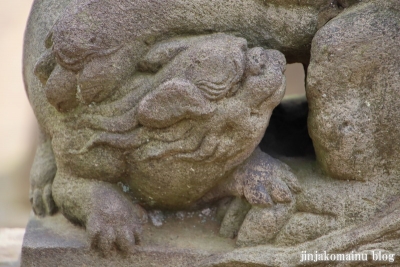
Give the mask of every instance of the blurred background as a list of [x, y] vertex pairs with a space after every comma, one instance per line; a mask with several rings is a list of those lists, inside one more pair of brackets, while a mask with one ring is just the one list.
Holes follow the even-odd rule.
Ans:
[[33, 0], [0, 0], [0, 57], [2, 60], [0, 66], [0, 228], [9, 227], [25, 227], [30, 213], [30, 206], [28, 198], [29, 182], [28, 183], [29, 169], [32, 161], [37, 139], [37, 128], [35, 119], [33, 113], [26, 96], [22, 79], [22, 49], [24, 29]]
[[19, 267], [18, 257], [21, 250], [22, 240], [30, 212], [30, 206], [28, 198], [29, 184], [29, 170], [32, 163], [37, 137], [37, 125], [25, 93], [22, 78], [22, 50], [24, 29], [33, 0], [0, 0], [0, 56], [2, 60], [0, 64], [0, 267]]
[[[37, 127], [35, 118], [25, 93], [21, 72], [22, 68], [22, 51], [24, 30], [33, 0], [0, 0], [0, 57], [2, 61], [0, 65], [0, 228], [25, 228], [31, 211], [28, 197], [29, 185], [29, 170], [32, 163], [36, 145], [37, 135]], [[286, 74], [287, 78], [287, 95], [294, 94], [304, 94], [304, 71], [300, 64], [288, 65]]]

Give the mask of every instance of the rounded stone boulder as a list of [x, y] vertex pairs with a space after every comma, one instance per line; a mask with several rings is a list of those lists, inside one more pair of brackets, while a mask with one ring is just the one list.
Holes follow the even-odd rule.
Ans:
[[400, 170], [400, 103], [399, 99], [400, 77], [400, 8], [398, 0], [389, 1], [370, 1], [356, 5], [346, 10], [319, 30], [313, 40], [311, 55], [311, 62], [308, 69], [307, 86], [306, 92], [310, 111], [308, 121], [309, 132], [314, 144], [318, 161], [325, 172], [332, 177], [340, 179], [367, 180], [377, 176], [387, 175]]

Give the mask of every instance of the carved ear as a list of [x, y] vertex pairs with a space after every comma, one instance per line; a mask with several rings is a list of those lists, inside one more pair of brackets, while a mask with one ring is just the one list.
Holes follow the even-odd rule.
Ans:
[[215, 109], [211, 102], [206, 99], [195, 85], [186, 80], [176, 78], [166, 82], [161, 85], [155, 90], [143, 98], [138, 107], [138, 121], [145, 126], [155, 128], [164, 128], [172, 125], [184, 119], [193, 119], [201, 117], [203, 118], [211, 115]]
[[181, 40], [175, 40], [171, 42], [166, 42], [155, 45], [147, 54], [141, 62], [139, 62], [138, 69], [145, 72], [157, 72], [162, 66], [166, 64], [170, 61], [181, 52], [185, 50], [189, 47], [187, 41]]

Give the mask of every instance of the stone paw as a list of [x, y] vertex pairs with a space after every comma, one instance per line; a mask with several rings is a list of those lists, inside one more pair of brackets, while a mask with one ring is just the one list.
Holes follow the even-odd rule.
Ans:
[[31, 185], [31, 187], [29, 197], [34, 213], [38, 216], [41, 217], [54, 214], [57, 210], [57, 208], [52, 196], [52, 186], [51, 182], [48, 183], [41, 186], [37, 185]]
[[51, 141], [47, 139], [47, 141], [39, 144], [36, 153], [33, 165], [31, 170], [30, 177], [30, 182], [29, 199], [31, 203], [33, 211], [37, 216], [42, 217], [53, 214], [57, 211], [57, 207], [54, 201], [52, 193], [52, 187], [53, 181], [57, 171], [55, 160], [51, 146]]
[[251, 205], [266, 207], [271, 207], [279, 203], [289, 203], [295, 201], [294, 194], [299, 193], [301, 189], [296, 177], [291, 171], [290, 167], [276, 159], [275, 159], [258, 149], [257, 149], [244, 165], [240, 169], [237, 174], [238, 178], [242, 181], [243, 191], [243, 195]]
[[240, 246], [250, 246], [268, 243], [277, 235], [293, 214], [296, 201], [295, 194], [300, 192], [301, 188], [296, 177], [292, 172], [289, 166], [271, 157], [260, 150], [256, 149], [249, 159], [237, 172], [235, 179], [241, 181], [242, 189], [242, 193], [245, 199], [250, 203], [251, 207], [243, 221], [237, 235], [237, 244]]
[[143, 219], [139, 217], [143, 217], [143, 209], [138, 206], [136, 207], [130, 203], [115, 203], [109, 202], [109, 204], [104, 206], [102, 209], [97, 209], [89, 215], [86, 225], [86, 228], [92, 248], [100, 252], [105, 257], [118, 253], [129, 255], [136, 251], [136, 245], [140, 245], [140, 237], [142, 230]]
[[290, 204], [277, 204], [273, 207], [268, 208], [257, 206], [253, 206], [247, 214], [242, 224], [238, 233], [236, 244], [239, 246], [253, 246], [265, 244], [269, 243], [277, 235], [293, 214], [294, 206], [293, 202]]

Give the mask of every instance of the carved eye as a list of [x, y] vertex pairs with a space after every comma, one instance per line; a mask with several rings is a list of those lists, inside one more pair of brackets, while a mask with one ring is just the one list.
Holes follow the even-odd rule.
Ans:
[[111, 96], [118, 89], [121, 84], [132, 71], [133, 69], [132, 59], [127, 51], [127, 48], [121, 48], [121, 49], [113, 51], [113, 53], [102, 56], [94, 57], [84, 64], [83, 68], [78, 75], [78, 83], [80, 90], [79, 95], [85, 104], [89, 104], [93, 102], [100, 102]]
[[201, 90], [205, 97], [211, 100], [219, 100], [226, 96], [235, 93], [238, 88], [237, 83], [240, 81], [243, 74], [244, 58], [242, 51], [229, 50], [225, 48], [210, 48], [205, 51], [201, 51], [192, 55], [193, 59], [193, 65], [186, 74], [189, 80], [190, 80]]
[[260, 48], [261, 47], [257, 47], [250, 50], [249, 51], [247, 55], [247, 62], [246, 69], [248, 74], [255, 76], [257, 76], [263, 73], [266, 67], [266, 65], [268, 61], [268, 57], [264, 49]]
[[234, 90], [239, 89], [234, 85], [239, 82], [242, 75], [241, 69], [238, 65], [240, 64], [234, 60], [224, 65], [225, 69], [220, 69], [219, 79], [197, 79], [194, 83], [203, 93], [208, 99], [213, 100], [217, 100], [221, 99], [226, 96]]

